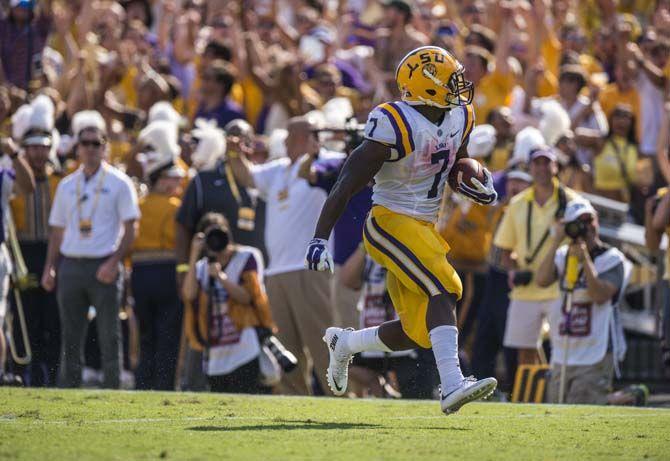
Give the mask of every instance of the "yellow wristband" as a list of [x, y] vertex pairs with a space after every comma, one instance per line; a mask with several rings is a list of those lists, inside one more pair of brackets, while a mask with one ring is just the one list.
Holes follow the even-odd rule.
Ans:
[[178, 264], [176, 267], [176, 272], [179, 273], [184, 273], [188, 272], [190, 267], [189, 264], [185, 263], [181, 263], [183, 264]]
[[236, 159], [240, 157], [239, 152], [231, 149], [227, 151], [226, 156], [227, 158], [232, 159]]

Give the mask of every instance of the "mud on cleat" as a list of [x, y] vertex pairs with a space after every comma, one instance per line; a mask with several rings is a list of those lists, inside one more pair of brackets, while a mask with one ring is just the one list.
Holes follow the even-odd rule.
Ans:
[[329, 365], [327, 371], [327, 380], [330, 388], [334, 395], [339, 396], [343, 395], [346, 391], [348, 379], [348, 366], [354, 356], [348, 347], [348, 336], [353, 329], [344, 329], [335, 327], [331, 327], [326, 330], [323, 340], [327, 345], [329, 353]]
[[497, 385], [497, 380], [493, 377], [477, 380], [473, 377], [467, 377], [462, 381], [461, 385], [446, 395], [441, 395], [441, 407], [443, 412], [447, 415], [457, 412], [462, 406], [470, 402], [486, 398], [493, 393]]

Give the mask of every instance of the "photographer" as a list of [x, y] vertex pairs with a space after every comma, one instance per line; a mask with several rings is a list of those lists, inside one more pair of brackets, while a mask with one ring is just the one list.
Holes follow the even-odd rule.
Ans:
[[[563, 401], [570, 404], [607, 404], [614, 371], [624, 356], [626, 347], [618, 312], [618, 303], [625, 288], [630, 271], [630, 264], [619, 250], [603, 243], [599, 238], [599, 226], [596, 212], [588, 201], [578, 198], [567, 205], [564, 221], [560, 219], [554, 226], [551, 246], [536, 273], [536, 282], [541, 287], [547, 287], [559, 281], [562, 297], [552, 304], [549, 317], [551, 330], [552, 354], [552, 369], [548, 392], [550, 402], [559, 402], [561, 371], [564, 364], [565, 397]], [[571, 240], [569, 244], [561, 245], [567, 235]]]
[[501, 264], [508, 270], [508, 282], [511, 288], [509, 309], [504, 334], [504, 346], [519, 349], [519, 365], [536, 363], [538, 356], [537, 350], [543, 317], [547, 315], [552, 304], [559, 296], [557, 284], [542, 287], [538, 285], [533, 276], [549, 249], [550, 230], [555, 219], [561, 217], [568, 201], [576, 198], [576, 193], [560, 184], [555, 177], [558, 171], [556, 154], [549, 147], [532, 148], [529, 154], [529, 171], [533, 180], [533, 185], [511, 199], [499, 226], [494, 239], [494, 245], [501, 250]]
[[185, 317], [187, 339], [194, 350], [204, 350], [204, 370], [208, 378], [211, 390], [216, 392], [261, 393], [259, 356], [261, 352], [261, 345], [255, 327], [273, 329], [274, 325], [263, 283], [262, 257], [257, 249], [236, 245], [232, 240], [228, 223], [222, 214], [208, 212], [200, 221], [191, 244], [189, 267], [182, 290], [182, 295], [186, 305]]

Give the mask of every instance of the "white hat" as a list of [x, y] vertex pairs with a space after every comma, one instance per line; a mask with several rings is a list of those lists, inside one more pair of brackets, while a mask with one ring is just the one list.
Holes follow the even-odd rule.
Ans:
[[174, 164], [181, 150], [177, 141], [177, 133], [172, 122], [161, 120], [148, 124], [140, 133], [137, 139], [140, 145], [152, 146], [144, 151], [147, 175], [151, 175], [157, 171], [161, 171]]
[[177, 128], [182, 125], [184, 120], [178, 112], [174, 108], [171, 103], [164, 101], [159, 101], [151, 107], [148, 113], [148, 124], [158, 120], [168, 121], [174, 124]]
[[552, 146], [567, 132], [570, 130], [571, 124], [570, 116], [557, 100], [551, 100], [543, 101], [540, 107], [541, 116], [538, 127], [544, 138], [547, 145]]
[[475, 126], [470, 135], [467, 147], [468, 155], [472, 158], [480, 158], [485, 157], [491, 153], [495, 146], [497, 139], [497, 134], [496, 130], [492, 125], [486, 124]]
[[529, 126], [518, 132], [515, 138], [514, 148], [512, 156], [508, 162], [508, 166], [515, 165], [521, 163], [528, 163], [529, 159], [529, 155], [531, 151], [545, 146], [546, 142], [541, 132], [536, 128]]
[[106, 123], [103, 117], [98, 111], [91, 110], [79, 111], [73, 116], [71, 124], [73, 136], [78, 139], [82, 131], [86, 129], [97, 129], [106, 135], [107, 131]]
[[582, 198], [578, 198], [571, 201], [567, 204], [566, 209], [564, 216], [564, 222], [572, 222], [576, 220], [581, 216], [585, 214], [589, 214], [594, 217], [598, 215], [596, 211], [588, 200]]
[[214, 167], [219, 159], [224, 156], [226, 149], [226, 141], [224, 133], [217, 125], [215, 120], [210, 121], [198, 118], [195, 122], [195, 127], [191, 132], [192, 137], [198, 140], [197, 146], [191, 157], [192, 163], [194, 168], [199, 171], [210, 169]]

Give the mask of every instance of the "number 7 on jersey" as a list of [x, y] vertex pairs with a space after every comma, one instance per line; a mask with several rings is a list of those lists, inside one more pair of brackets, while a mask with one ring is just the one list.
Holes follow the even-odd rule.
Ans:
[[432, 186], [428, 193], [427, 198], [433, 198], [437, 197], [438, 190], [442, 175], [448, 166], [449, 163], [448, 158], [449, 160], [450, 150], [442, 150], [444, 151], [439, 151], [431, 155], [431, 164], [435, 165], [441, 161], [443, 161], [441, 169], [436, 173]]

